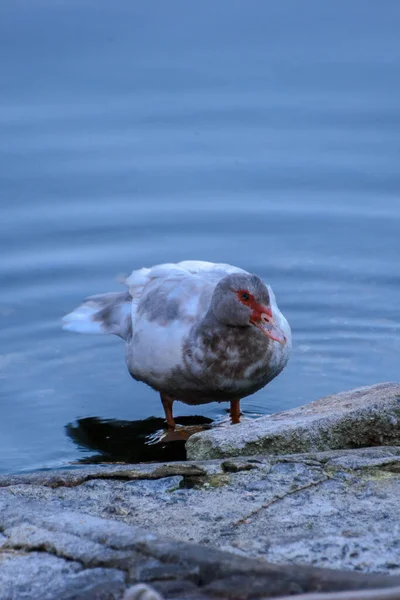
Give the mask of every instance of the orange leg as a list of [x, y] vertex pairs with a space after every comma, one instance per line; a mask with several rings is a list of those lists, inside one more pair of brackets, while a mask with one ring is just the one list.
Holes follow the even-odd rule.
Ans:
[[168, 428], [169, 430], [174, 431], [175, 429], [175, 422], [173, 416], [172, 408], [174, 400], [174, 398], [170, 398], [172, 397], [166, 395], [160, 394], [164, 410]]
[[240, 418], [241, 414], [240, 409], [240, 399], [235, 399], [230, 402], [230, 412], [232, 424], [236, 424], [240, 423]]

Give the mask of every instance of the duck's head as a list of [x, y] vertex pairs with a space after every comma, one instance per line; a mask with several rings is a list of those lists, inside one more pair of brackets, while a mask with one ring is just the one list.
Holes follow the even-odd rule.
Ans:
[[283, 332], [276, 322], [272, 312], [270, 295], [267, 287], [258, 276], [244, 273], [232, 273], [220, 280], [214, 291], [211, 304], [212, 311], [217, 319], [228, 326], [249, 327], [254, 327], [261, 331], [269, 338], [281, 344], [286, 344], [286, 338]]

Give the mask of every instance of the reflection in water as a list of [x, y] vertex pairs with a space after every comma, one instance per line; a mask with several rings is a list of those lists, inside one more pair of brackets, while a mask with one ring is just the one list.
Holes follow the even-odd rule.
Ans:
[[209, 428], [213, 420], [202, 416], [176, 417], [177, 429], [174, 433], [165, 431], [165, 419], [152, 417], [147, 419], [134, 421], [112, 420], [106, 420], [95, 417], [83, 418], [66, 426], [67, 435], [77, 444], [80, 450], [89, 450], [97, 453], [94, 455], [80, 459], [78, 463], [92, 463], [117, 462], [130, 463], [186, 460], [185, 440], [195, 432]]

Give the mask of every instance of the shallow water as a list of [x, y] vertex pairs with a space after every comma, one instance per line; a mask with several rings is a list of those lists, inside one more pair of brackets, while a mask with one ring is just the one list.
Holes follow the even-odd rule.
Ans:
[[[400, 325], [400, 41], [400, 4], [396, 2], [302, 2], [257, 2], [234, 1], [117, 3], [95, 0], [60, 2], [24, 1], [0, 5], [0, 203], [0, 471], [56, 467], [81, 460], [158, 460], [180, 456], [167, 445], [148, 445], [162, 425], [162, 407], [155, 392], [131, 379], [125, 368], [120, 339], [62, 333], [59, 319], [86, 295], [120, 289], [115, 276], [141, 266], [192, 258], [233, 263], [258, 274], [272, 284], [281, 307], [293, 326], [294, 353], [287, 369], [266, 388], [242, 403], [249, 417], [285, 409], [352, 387], [399, 379]], [[191, 423], [225, 418], [225, 405], [190, 407], [180, 404], [175, 412]]]

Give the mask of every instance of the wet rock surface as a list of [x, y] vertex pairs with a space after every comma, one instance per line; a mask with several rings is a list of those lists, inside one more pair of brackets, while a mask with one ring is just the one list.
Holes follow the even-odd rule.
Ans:
[[324, 451], [331, 449], [356, 448], [384, 445], [400, 445], [400, 383], [382, 383], [373, 386], [356, 389], [327, 397], [297, 408], [242, 423], [233, 427], [215, 428], [193, 435], [186, 443], [188, 458], [192, 460], [200, 460], [233, 456], [261, 454], [265, 453], [282, 454], [299, 452]]
[[[400, 585], [400, 446], [276, 456], [258, 456], [218, 460], [148, 465], [96, 466], [0, 477], [0, 599], [40, 598], [46, 599], [99, 598], [121, 598], [128, 587], [138, 582], [148, 583], [165, 598], [199, 599], [212, 598], [264, 598], [316, 590], [338, 590]], [[332, 571], [318, 568], [327, 567], [342, 570]]]

